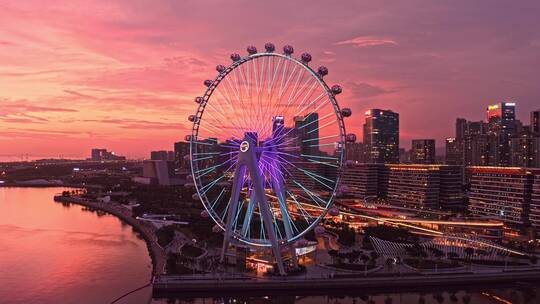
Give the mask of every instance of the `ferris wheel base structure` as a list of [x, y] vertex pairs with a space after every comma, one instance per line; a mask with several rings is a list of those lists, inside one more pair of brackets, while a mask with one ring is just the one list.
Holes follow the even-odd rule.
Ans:
[[[278, 240], [272, 221], [270, 206], [267, 201], [264, 189], [264, 179], [259, 168], [259, 161], [257, 158], [257, 146], [252, 137], [246, 135], [240, 146], [240, 151], [238, 160], [234, 174], [230, 203], [227, 215], [226, 225], [221, 255], [221, 262], [224, 262], [225, 255], [232, 236], [234, 219], [240, 197], [240, 193], [244, 185], [246, 174], [249, 174], [253, 188], [249, 203], [248, 209], [251, 215], [245, 217], [245, 221], [249, 221], [257, 205], [263, 220], [265, 230], [270, 239], [271, 245], [278, 269], [281, 275], [285, 275], [285, 270]], [[282, 193], [283, 183], [281, 177], [276, 177], [272, 184], [275, 185], [274, 193]], [[280, 202], [280, 206], [284, 206], [284, 202]], [[282, 195], [277, 196], [282, 198]]]

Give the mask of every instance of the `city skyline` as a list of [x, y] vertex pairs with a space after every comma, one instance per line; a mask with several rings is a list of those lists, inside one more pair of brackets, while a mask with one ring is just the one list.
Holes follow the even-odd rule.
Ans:
[[[343, 85], [343, 94], [339, 96], [340, 104], [359, 114], [370, 108], [390, 109], [400, 114], [401, 143], [408, 148], [413, 138], [435, 138], [439, 148], [452, 133], [456, 116], [474, 120], [483, 119], [486, 105], [510, 100], [517, 102], [517, 117], [525, 121], [530, 111], [536, 110], [540, 94], [535, 88], [539, 73], [540, 36], [531, 29], [539, 27], [536, 15], [538, 4], [532, 1], [519, 7], [505, 7], [503, 2], [489, 2], [490, 10], [483, 10], [487, 3], [463, 3], [458, 6], [448, 3], [419, 2], [415, 4], [371, 4], [347, 3], [342, 6], [309, 2], [292, 4], [280, 19], [265, 12], [277, 10], [279, 6], [267, 7], [263, 4], [243, 4], [243, 13], [235, 11], [236, 4], [217, 3], [211, 11], [198, 2], [181, 9], [172, 3], [130, 5], [127, 1], [106, 4], [86, 4], [83, 11], [77, 4], [68, 5], [59, 1], [46, 6], [35, 3], [1, 5], [0, 90], [0, 126], [4, 131], [0, 136], [1, 154], [85, 157], [92, 146], [104, 147], [131, 158], [145, 157], [152, 150], [167, 149], [186, 134], [189, 123], [186, 118], [192, 112], [193, 98], [203, 93], [204, 87], [200, 80], [215, 77], [214, 62], [228, 64], [230, 52], [245, 54], [245, 47], [252, 44], [260, 48], [269, 40], [280, 47], [289, 42], [300, 52], [311, 49], [314, 66], [329, 65], [328, 82]], [[348, 130], [362, 139], [362, 119], [358, 116], [348, 122]], [[221, 12], [238, 14], [235, 19]], [[211, 35], [213, 39], [199, 39]]]

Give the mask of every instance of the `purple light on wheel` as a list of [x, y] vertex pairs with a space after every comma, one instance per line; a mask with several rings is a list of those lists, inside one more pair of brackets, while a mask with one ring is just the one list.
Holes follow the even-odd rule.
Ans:
[[212, 85], [213, 81], [211, 80], [206, 80], [205, 79], [204, 84], [206, 87], [210, 87]]
[[201, 97], [196, 97], [194, 101], [198, 104], [202, 103], [203, 102], [203, 98]]
[[190, 122], [194, 122], [198, 121], [197, 116], [193, 115], [189, 115], [188, 119]]
[[227, 68], [223, 65], [217, 65], [216, 68], [216, 70], [220, 73], [224, 72], [226, 69]]
[[254, 46], [248, 46], [247, 49], [247, 51], [249, 55], [253, 55], [257, 53], [257, 48]]
[[294, 48], [290, 45], [285, 45], [283, 48], [283, 50], [284, 54], [289, 56], [293, 54], [294, 52]]
[[302, 62], [307, 64], [308, 63], [312, 60], [312, 58], [311, 54], [307, 53], [303, 53], [301, 56], [301, 60]]
[[270, 53], [274, 52], [275, 48], [275, 45], [272, 43], [266, 43], [265, 46], [266, 51], [269, 53]]
[[230, 57], [233, 62], [236, 62], [240, 60], [241, 58], [241, 56], [237, 53], [232, 53]]
[[352, 114], [352, 112], [350, 108], [343, 108], [341, 111], [341, 112], [344, 118], [345, 117], [350, 117]]

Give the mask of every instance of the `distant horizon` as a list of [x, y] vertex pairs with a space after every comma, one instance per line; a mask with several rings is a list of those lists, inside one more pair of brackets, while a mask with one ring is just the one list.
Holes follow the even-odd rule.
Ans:
[[190, 133], [190, 123], [186, 118], [196, 110], [194, 98], [204, 93], [203, 80], [216, 78], [216, 64], [230, 65], [230, 53], [247, 54], [246, 47], [252, 45], [261, 50], [266, 42], [274, 42], [279, 53], [287, 43], [294, 47], [294, 57], [308, 51], [313, 57], [311, 67], [325, 66], [330, 70], [325, 79], [328, 85], [341, 84], [343, 92], [338, 98], [339, 106], [353, 109], [353, 116], [346, 121], [347, 130], [362, 139], [363, 112], [371, 108], [390, 109], [400, 114], [401, 147], [409, 148], [412, 138], [433, 138], [442, 147], [445, 138], [454, 136], [454, 120], [459, 117], [475, 121], [484, 119], [486, 105], [515, 100], [518, 118], [527, 124], [528, 112], [537, 109], [540, 98], [537, 81], [540, 77], [540, 24], [538, 16], [540, 5], [537, 1], [524, 1], [510, 7], [506, 1], [444, 2], [421, 1], [369, 3], [348, 0], [340, 3], [316, 3], [307, 0], [291, 3], [228, 2], [209, 5], [203, 2], [139, 2], [123, 1], [99, 3], [57, 1], [46, 3], [35, 1], [0, 3], [0, 121], [2, 154], [15, 156], [23, 154], [64, 155], [86, 155], [92, 147], [103, 147], [131, 158], [143, 158], [152, 150], [171, 149], [173, 143]]

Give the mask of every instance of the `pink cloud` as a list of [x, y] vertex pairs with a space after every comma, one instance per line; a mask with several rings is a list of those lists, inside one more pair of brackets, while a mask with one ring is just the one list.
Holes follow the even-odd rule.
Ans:
[[[486, 103], [512, 96], [518, 101], [518, 117], [524, 120], [540, 99], [536, 81], [540, 76], [538, 53], [539, 35], [533, 30], [540, 26], [536, 12], [539, 5], [534, 1], [522, 1], [519, 6], [508, 7], [500, 3], [465, 2], [460, 4], [435, 2], [399, 2], [383, 3], [346, 0], [339, 4], [304, 0], [292, 2], [244, 1], [235, 2], [175, 1], [46, 1], [8, 1], [0, 5], [0, 130], [9, 130], [13, 136], [0, 138], [0, 146], [9, 148], [12, 153], [27, 153], [35, 148], [47, 154], [85, 155], [91, 145], [106, 146], [120, 153], [140, 157], [153, 149], [170, 149], [173, 141], [182, 139], [187, 125], [186, 117], [195, 111], [194, 97], [204, 93], [203, 80], [216, 77], [215, 64], [230, 64], [229, 54], [233, 52], [244, 54], [246, 46], [253, 44], [261, 50], [265, 42], [274, 42], [279, 52], [284, 44], [293, 44], [296, 56], [307, 50], [313, 55], [312, 66], [326, 65], [331, 71], [325, 79], [329, 84], [341, 83], [345, 92], [339, 96], [340, 106], [353, 108], [355, 115], [347, 121], [347, 131], [355, 132], [361, 138], [364, 111], [369, 107], [388, 108], [400, 113], [402, 132], [407, 139], [415, 134], [440, 139], [452, 135], [455, 116], [481, 120]], [[28, 129], [28, 123], [39, 124], [39, 128]]]
[[389, 38], [378, 37], [374, 36], [359, 36], [354, 38], [337, 42], [336, 45], [351, 45], [354, 47], [359, 48], [376, 46], [387, 45], [395, 45], [399, 44], [394, 40]]

